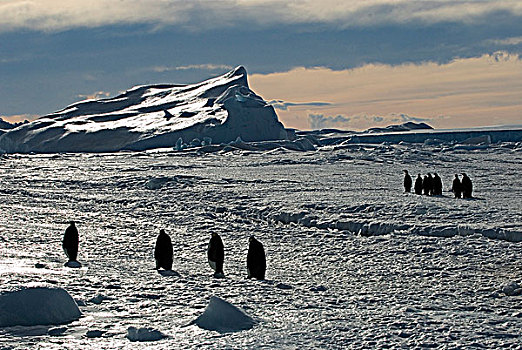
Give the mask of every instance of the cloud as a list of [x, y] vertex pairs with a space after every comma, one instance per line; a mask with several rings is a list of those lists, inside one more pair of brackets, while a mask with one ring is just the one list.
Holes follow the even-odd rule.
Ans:
[[96, 92], [89, 94], [78, 94], [77, 97], [85, 99], [97, 99], [109, 97], [111, 94], [111, 93], [103, 91], [96, 91]]
[[368, 114], [348, 115], [326, 116], [323, 114], [308, 114], [308, 120], [310, 129], [323, 129], [328, 128], [349, 129], [355, 125], [362, 123], [367, 123], [369, 126], [374, 125], [387, 126], [393, 124], [402, 124], [408, 122], [431, 122], [434, 120], [443, 118], [444, 117], [426, 118], [409, 116], [409, 115], [402, 113], [392, 113], [388, 115], [366, 115]]
[[486, 40], [486, 44], [490, 44], [506, 46], [514, 46], [521, 45], [522, 43], [522, 36], [518, 36], [520, 37], [511, 37], [503, 39], [492, 39]]
[[33, 0], [4, 0], [0, 5], [0, 31], [7, 31], [25, 28], [46, 31], [60, 31], [80, 27], [97, 27], [109, 25], [132, 24], [149, 24], [157, 28], [174, 25], [199, 30], [228, 26], [271, 26], [275, 24], [330, 24], [341, 27], [371, 26], [394, 23], [403, 24], [418, 22], [431, 24], [445, 22], [468, 22], [479, 21], [489, 15], [497, 13], [507, 13], [517, 16], [522, 15], [522, 5], [519, 0], [481, 0], [455, 1], [437, 0], [429, 1], [391, 0], [348, 0], [344, 1], [332, 0], [300, 0], [296, 1], [276, 0], [226, 0], [216, 1], [194, 0], [190, 1], [174, 0], [119, 0], [90, 0], [87, 7], [85, 2], [54, 0], [39, 1]]
[[12, 124], [16, 123], [23, 122], [26, 120], [31, 121], [39, 118], [40, 116], [39, 115], [27, 114], [21, 114], [19, 115], [0, 115], [0, 119], [2, 119]]
[[322, 114], [309, 114], [308, 117], [309, 119], [310, 129], [315, 130], [315, 129], [336, 128], [344, 128], [349, 125], [351, 119], [350, 117], [346, 117], [342, 115], [332, 116], [326, 116]]
[[[297, 101], [330, 100], [330, 105], [318, 106], [308, 106], [302, 109], [279, 109], [278, 114], [285, 126], [300, 129], [321, 126], [364, 130], [370, 127], [409, 121], [426, 122], [437, 128], [451, 128], [511, 124], [519, 124], [522, 107], [522, 59], [518, 55], [505, 52], [498, 52], [478, 57], [456, 59], [446, 64], [427, 62], [420, 64], [409, 63], [400, 65], [368, 64], [357, 68], [337, 71], [326, 68], [296, 68], [289, 71], [269, 74], [254, 74], [249, 77], [250, 87], [266, 100]], [[322, 117], [311, 117], [308, 115], [322, 115]]]
[[230, 70], [235, 68], [229, 65], [219, 64], [199, 64], [195, 65], [175, 66], [174, 67], [162, 66], [156, 66], [149, 69], [155, 72], [160, 73], [171, 71], [175, 71], [196, 70], [207, 70], [211, 71], [216, 70]]
[[272, 100], [267, 102], [270, 104], [276, 109], [285, 111], [289, 109], [289, 107], [307, 107], [314, 106], [312, 107], [326, 106], [330, 106], [331, 104], [332, 103], [324, 102], [288, 102], [281, 100]]
[[[389, 117], [390, 121], [402, 123], [411, 122], [428, 122], [432, 120], [434, 118], [431, 118], [413, 117], [403, 113], [398, 114], [394, 113], [391, 113]], [[385, 120], [382, 117], [380, 121]]]

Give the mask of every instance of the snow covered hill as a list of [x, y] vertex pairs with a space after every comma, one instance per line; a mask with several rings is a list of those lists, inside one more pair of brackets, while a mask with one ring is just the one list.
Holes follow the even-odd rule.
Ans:
[[0, 149], [8, 153], [96, 152], [106, 152], [122, 150], [142, 150], [154, 148], [175, 146], [180, 137], [186, 144], [196, 139], [217, 143], [234, 141], [239, 137], [245, 141], [283, 140], [287, 138], [287, 133], [283, 125], [279, 122], [274, 108], [248, 88], [247, 71], [240, 66], [225, 74], [199, 83], [187, 85], [155, 85], [137, 86], [116, 97], [104, 99], [83, 101], [19, 127], [0, 136]]

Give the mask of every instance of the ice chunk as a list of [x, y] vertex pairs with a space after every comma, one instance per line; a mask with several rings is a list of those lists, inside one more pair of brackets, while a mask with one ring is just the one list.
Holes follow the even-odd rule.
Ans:
[[23, 288], [19, 290], [6, 292], [0, 295], [0, 327], [13, 326], [28, 326], [41, 325], [60, 324], [70, 322], [79, 318], [81, 313], [72, 297], [63, 288], [47, 287], [36, 287], [32, 288]]
[[159, 331], [151, 328], [137, 328], [132, 326], [127, 329], [127, 333], [126, 337], [131, 341], [155, 341], [160, 340], [166, 337], [166, 335]]
[[98, 294], [97, 296], [90, 299], [89, 298], [89, 302], [96, 304], [100, 304], [105, 300], [112, 300], [112, 298], [104, 296], [105, 295]]
[[88, 338], [98, 338], [103, 336], [104, 331], [98, 330], [90, 330], [86, 332], [85, 336]]
[[522, 293], [522, 286], [518, 284], [518, 283], [514, 281], [511, 281], [507, 283], [502, 287], [502, 292], [508, 296], [514, 296], [521, 295]]
[[156, 178], [152, 178], [148, 180], [145, 184], [145, 187], [150, 190], [156, 190], [162, 188], [170, 179], [166, 177], [160, 177]]
[[484, 144], [491, 144], [491, 136], [489, 135], [479, 135], [481, 136], [470, 137], [460, 142], [463, 144], [473, 145]]
[[182, 149], [186, 148], [186, 144], [184, 144], [182, 137], [179, 137], [176, 142], [175, 147], [176, 150], [179, 151], [184, 150]]
[[201, 328], [208, 330], [216, 331], [222, 333], [231, 332], [235, 332], [249, 329], [253, 327], [255, 323], [253, 319], [237, 307], [218, 297], [212, 296], [205, 310], [194, 322], [197, 325]]

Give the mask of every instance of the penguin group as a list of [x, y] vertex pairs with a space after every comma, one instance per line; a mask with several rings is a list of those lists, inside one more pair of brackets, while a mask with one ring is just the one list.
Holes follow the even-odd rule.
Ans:
[[[442, 196], [443, 186], [442, 180], [436, 172], [432, 174], [428, 173], [423, 177], [419, 174], [418, 174], [413, 187], [414, 193], [418, 195], [437, 196]], [[473, 188], [471, 180], [465, 173], [462, 173], [462, 182], [456, 173], [451, 190], [453, 192], [456, 198], [472, 198], [472, 188]], [[413, 181], [407, 170], [403, 170], [404, 174], [404, 179], [403, 183], [405, 192], [411, 192]]]
[[462, 180], [460, 180], [458, 174], [455, 174], [455, 176], [452, 185], [452, 191], [454, 194], [455, 198], [472, 198], [473, 185], [471, 180], [467, 175], [466, 173], [462, 173]]
[[[261, 280], [265, 280], [266, 264], [266, 258], [263, 244], [257, 240], [253, 235], [249, 239], [249, 247], [247, 255], [247, 277]], [[224, 245], [222, 240], [218, 233], [213, 232], [210, 239], [207, 250], [207, 256], [209, 264], [214, 272], [214, 277], [221, 278], [225, 276], [223, 271], [224, 261]], [[160, 230], [157, 240], [155, 248], [156, 270], [162, 268], [166, 270], [172, 270], [173, 252], [171, 240], [164, 230]]]
[[[261, 280], [265, 280], [266, 266], [266, 258], [263, 244], [257, 240], [254, 236], [250, 236], [247, 257], [247, 277]], [[155, 269], [160, 270], [171, 271], [173, 263], [173, 247], [171, 238], [162, 228], [157, 237], [154, 249]], [[223, 269], [224, 263], [224, 245], [222, 240], [218, 233], [213, 232], [209, 241], [207, 251], [207, 256], [210, 267], [214, 270], [214, 277], [219, 278], [224, 278], [224, 273]], [[77, 261], [79, 242], [79, 234], [74, 221], [70, 221], [63, 238], [62, 246], [69, 261], [64, 266], [71, 267], [80, 267], [81, 265]]]

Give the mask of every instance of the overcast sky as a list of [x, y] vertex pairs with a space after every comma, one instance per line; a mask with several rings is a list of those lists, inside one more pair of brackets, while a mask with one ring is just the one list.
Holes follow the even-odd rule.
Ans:
[[288, 127], [304, 129], [330, 127], [357, 130], [407, 121], [424, 121], [438, 128], [464, 127], [522, 123], [522, 4], [521, 0], [473, 1], [442, 0], [436, 1], [374, 0], [316, 1], [254, 0], [218, 1], [130, 0], [39, 1], [23, 0], [0, 0], [0, 117], [11, 121], [36, 118], [86, 98], [113, 96], [136, 85], [155, 83], [190, 83], [223, 73], [241, 64], [248, 70], [251, 89], [274, 104], [282, 122]]

